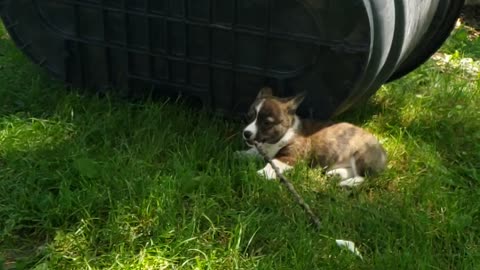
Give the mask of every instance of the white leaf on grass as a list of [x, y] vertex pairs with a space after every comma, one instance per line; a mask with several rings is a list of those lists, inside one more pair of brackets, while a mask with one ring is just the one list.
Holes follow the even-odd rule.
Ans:
[[363, 259], [362, 255], [360, 253], [356, 247], [355, 248], [355, 243], [351, 241], [343, 240], [336, 240], [336, 244], [340, 247], [344, 247], [351, 251], [351, 252], [355, 254], [362, 259]]

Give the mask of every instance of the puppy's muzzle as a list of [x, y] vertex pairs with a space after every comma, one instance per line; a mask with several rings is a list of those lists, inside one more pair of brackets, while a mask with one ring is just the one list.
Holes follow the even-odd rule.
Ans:
[[248, 130], [244, 130], [242, 134], [243, 136], [243, 138], [246, 144], [251, 147], [254, 146], [253, 139], [254, 141], [254, 136], [253, 132], [252, 132]]

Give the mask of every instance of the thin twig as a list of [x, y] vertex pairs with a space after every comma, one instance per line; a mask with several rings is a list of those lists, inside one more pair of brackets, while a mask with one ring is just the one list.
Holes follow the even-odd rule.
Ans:
[[293, 196], [296, 201], [307, 213], [310, 217], [313, 223], [316, 225], [317, 229], [321, 229], [321, 224], [320, 220], [313, 212], [309, 206], [296, 190], [291, 182], [282, 174], [277, 166], [276, 166], [271, 158], [267, 156], [265, 152], [261, 148], [258, 142], [254, 142], [255, 147], [262, 157], [271, 165], [280, 181], [280, 183], [284, 185], [289, 191]]

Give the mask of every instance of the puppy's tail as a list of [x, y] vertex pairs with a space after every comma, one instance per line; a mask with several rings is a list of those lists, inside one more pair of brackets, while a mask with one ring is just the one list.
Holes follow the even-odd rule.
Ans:
[[367, 174], [377, 174], [381, 172], [386, 168], [388, 161], [387, 154], [384, 148], [379, 144], [378, 144], [361, 153], [357, 151], [353, 156], [351, 162], [351, 166], [356, 177], [357, 176], [364, 176]]

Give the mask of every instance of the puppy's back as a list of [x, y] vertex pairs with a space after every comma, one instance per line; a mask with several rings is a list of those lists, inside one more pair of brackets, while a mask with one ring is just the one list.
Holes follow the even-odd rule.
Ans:
[[312, 151], [320, 160], [321, 166], [330, 166], [334, 165], [339, 166], [348, 165], [352, 156], [356, 160], [359, 173], [372, 172], [378, 173], [385, 168], [387, 160], [385, 151], [377, 139], [373, 135], [361, 128], [349, 123], [341, 122], [343, 123], [334, 123], [318, 124], [317, 126], [313, 123], [306, 123], [304, 134], [310, 137]]

